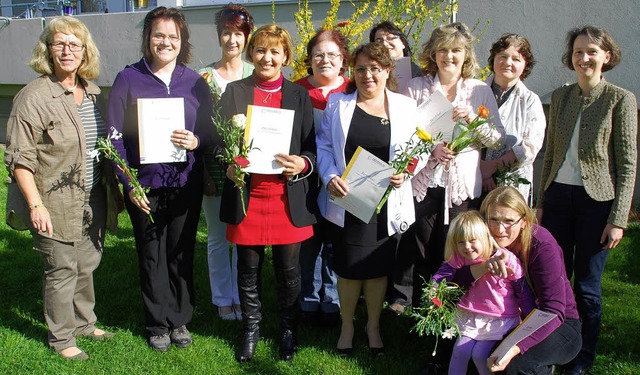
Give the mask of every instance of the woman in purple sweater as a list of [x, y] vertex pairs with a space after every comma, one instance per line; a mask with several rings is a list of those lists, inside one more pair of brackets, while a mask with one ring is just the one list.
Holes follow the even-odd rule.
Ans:
[[[486, 218], [491, 234], [501, 248], [506, 248], [516, 255], [525, 267], [527, 279], [536, 297], [536, 307], [543, 311], [555, 314], [555, 318], [531, 335], [512, 347], [502, 361], [496, 363], [495, 358], [489, 358], [487, 365], [492, 372], [503, 371], [507, 374], [537, 373], [551, 373], [551, 366], [557, 364], [564, 365], [576, 356], [581, 346], [581, 327], [574, 297], [564, 266], [562, 250], [553, 237], [546, 229], [536, 224], [535, 215], [519, 192], [514, 187], [499, 187], [489, 193], [483, 202], [480, 211]], [[487, 272], [506, 277], [507, 271], [503, 256], [491, 257], [485, 262], [458, 270], [455, 281], [466, 287]]]

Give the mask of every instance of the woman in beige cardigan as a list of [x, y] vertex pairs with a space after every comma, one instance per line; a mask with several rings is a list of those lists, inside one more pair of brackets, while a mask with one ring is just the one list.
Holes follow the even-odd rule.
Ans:
[[616, 66], [620, 60], [620, 49], [605, 30], [591, 25], [569, 31], [563, 62], [568, 68], [576, 72], [578, 83], [557, 89], [552, 95], [546, 149], [537, 206], [539, 220], [553, 235], [563, 249], [568, 279], [574, 276], [574, 288], [578, 309], [582, 322], [583, 345], [579, 354], [568, 366], [568, 374], [583, 374], [593, 365], [601, 318], [601, 279], [609, 249], [614, 249], [623, 237], [634, 190], [636, 167], [637, 101], [632, 93], [605, 81], [602, 74]]

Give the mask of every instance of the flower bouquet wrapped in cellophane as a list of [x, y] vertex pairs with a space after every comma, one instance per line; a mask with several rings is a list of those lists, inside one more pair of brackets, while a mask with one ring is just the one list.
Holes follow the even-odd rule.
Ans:
[[439, 284], [432, 280], [422, 289], [422, 294], [419, 307], [414, 307], [411, 316], [416, 319], [416, 323], [412, 330], [418, 333], [419, 336], [431, 335], [435, 336], [436, 340], [432, 356], [435, 356], [439, 337], [450, 339], [455, 338], [460, 332], [455, 320], [457, 313], [457, 303], [465, 293], [457, 284], [448, 282], [444, 280]]

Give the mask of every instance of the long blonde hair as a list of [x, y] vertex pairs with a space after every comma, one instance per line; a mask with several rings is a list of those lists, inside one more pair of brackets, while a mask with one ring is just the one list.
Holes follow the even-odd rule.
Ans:
[[480, 258], [486, 260], [491, 256], [495, 248], [490, 232], [486, 223], [478, 211], [471, 210], [459, 214], [451, 221], [448, 232], [445, 245], [445, 260], [450, 261], [457, 252], [457, 243], [474, 239], [480, 242], [482, 246], [482, 251]]
[[462, 68], [461, 76], [465, 79], [473, 78], [479, 67], [475, 53], [473, 42], [474, 38], [469, 29], [465, 24], [459, 22], [455, 22], [447, 25], [442, 25], [433, 30], [429, 39], [423, 46], [423, 51], [419, 54], [418, 59], [422, 65], [424, 75], [430, 74], [433, 78], [439, 70], [436, 61], [436, 52], [441, 48], [462, 47], [465, 51], [465, 59]]
[[518, 256], [528, 273], [528, 260], [529, 252], [533, 235], [533, 226], [537, 221], [534, 213], [528, 205], [519, 191], [510, 186], [501, 186], [491, 191], [485, 198], [481, 205], [480, 212], [488, 221], [488, 212], [491, 206], [501, 206], [509, 208], [517, 212], [522, 218], [526, 225], [522, 226], [518, 239], [520, 247], [520, 251]]
[[38, 73], [43, 74], [50, 75], [54, 73], [54, 69], [53, 60], [49, 50], [49, 45], [53, 40], [53, 36], [57, 33], [72, 34], [82, 41], [85, 47], [83, 56], [83, 60], [77, 70], [77, 75], [87, 80], [92, 80], [98, 77], [100, 72], [99, 63], [99, 52], [86, 25], [76, 18], [70, 16], [54, 17], [49, 24], [43, 30], [36, 45], [33, 50], [32, 56], [28, 64], [32, 68]]

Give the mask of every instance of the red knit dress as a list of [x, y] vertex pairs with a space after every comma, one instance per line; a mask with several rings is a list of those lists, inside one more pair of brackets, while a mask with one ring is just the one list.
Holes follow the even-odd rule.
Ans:
[[[227, 240], [235, 244], [248, 246], [255, 245], [280, 245], [297, 243], [310, 238], [313, 234], [313, 226], [296, 227], [291, 220], [289, 204], [286, 189], [286, 179], [281, 175], [274, 175], [252, 174], [251, 178], [250, 195], [247, 214], [243, 221], [238, 225], [228, 224], [226, 234]], [[255, 84], [253, 105], [275, 108], [281, 108], [282, 102], [282, 86], [284, 79], [282, 74], [278, 80], [271, 82], [263, 82], [254, 76]]]

